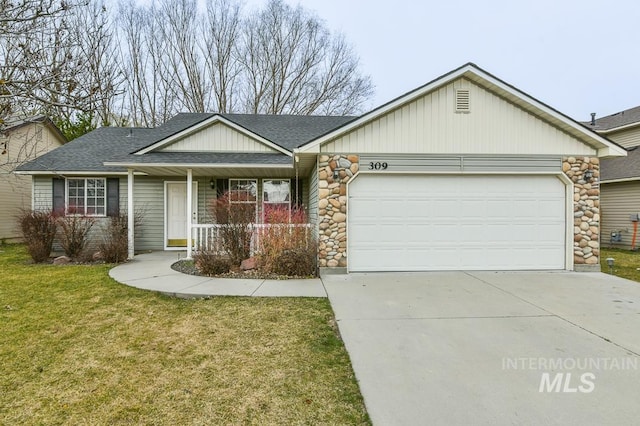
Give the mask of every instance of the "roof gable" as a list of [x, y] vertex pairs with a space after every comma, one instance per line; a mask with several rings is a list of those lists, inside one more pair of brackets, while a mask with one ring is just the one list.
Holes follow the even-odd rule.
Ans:
[[[324, 145], [333, 144], [342, 138], [364, 129], [379, 131], [383, 118], [400, 111], [401, 116], [403, 112], [411, 111], [412, 106], [429, 96], [437, 97], [443, 94], [450, 99], [443, 102], [452, 102], [456, 94], [449, 91], [447, 87], [465, 86], [459, 82], [468, 82], [471, 86], [492, 94], [492, 98], [501, 100], [502, 105], [510, 105], [532, 118], [539, 124], [552, 127], [558, 132], [568, 136], [570, 140], [577, 141], [578, 145], [586, 145], [585, 153], [592, 152], [600, 156], [623, 156], [627, 153], [623, 148], [592, 131], [586, 127], [479, 68], [473, 64], [467, 64], [360, 117], [343, 126], [332, 131], [299, 148], [296, 152], [325, 152]], [[413, 126], [398, 129], [401, 131], [414, 132], [415, 124], [422, 120], [431, 123], [447, 124], [448, 129], [455, 129], [453, 122], [462, 120], [464, 116], [474, 115], [473, 98], [471, 104], [471, 114], [456, 114], [454, 104], [449, 105], [446, 116], [429, 115], [415, 116]], [[338, 152], [346, 151], [356, 152], [365, 142], [358, 142], [354, 148], [343, 142], [328, 149]], [[394, 151], [394, 146], [388, 145], [386, 150], [381, 151], [377, 146], [378, 152]], [[393, 127], [400, 122], [396, 121], [388, 124]], [[400, 116], [400, 120], [412, 120], [409, 118]], [[393, 141], [388, 134], [387, 143]], [[541, 152], [532, 147], [534, 153]], [[394, 129], [394, 137], [398, 134]], [[500, 119], [501, 115], [495, 118]]]
[[[221, 151], [225, 148], [233, 148], [232, 142], [239, 142], [243, 145], [234, 149], [225, 149], [229, 151], [247, 152], [242, 147], [248, 147], [253, 149], [249, 152], [280, 152], [291, 156], [290, 151], [255, 133], [231, 121], [219, 114], [214, 114], [204, 120], [183, 129], [136, 152], [135, 155], [143, 155], [151, 152], [174, 151], [184, 152], [197, 151]], [[221, 136], [223, 140], [210, 140], [211, 136]]]
[[277, 152], [279, 151], [270, 144], [260, 141], [244, 132], [239, 131], [222, 122], [218, 121], [210, 125], [203, 128], [199, 131], [188, 135], [181, 139], [167, 145], [162, 146], [158, 151], [163, 152]]

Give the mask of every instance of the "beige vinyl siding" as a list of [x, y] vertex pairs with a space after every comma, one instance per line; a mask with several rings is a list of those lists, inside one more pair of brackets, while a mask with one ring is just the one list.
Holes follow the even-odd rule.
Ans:
[[621, 146], [628, 148], [634, 147], [640, 145], [640, 126], [630, 129], [617, 132], [604, 135]]
[[[612, 247], [630, 248], [633, 234], [633, 224], [630, 220], [630, 215], [636, 213], [640, 213], [640, 181], [629, 182], [602, 184], [600, 185], [601, 192], [600, 196], [601, 208], [601, 244], [605, 247], [614, 246]], [[612, 231], [621, 231], [622, 242], [613, 244], [610, 243], [610, 236]], [[636, 239], [636, 247], [640, 246], [640, 234]]]
[[224, 124], [218, 123], [186, 137], [168, 146], [164, 147], [161, 151], [201, 152], [276, 152], [274, 149], [231, 128]]
[[18, 128], [10, 132], [8, 137], [0, 137], [0, 141], [3, 145], [1, 149], [7, 151], [0, 155], [0, 219], [0, 240], [17, 241], [21, 239], [21, 234], [16, 219], [22, 209], [30, 209], [32, 205], [32, 176], [19, 176], [11, 173], [16, 166], [45, 153], [61, 145], [59, 138], [46, 126], [39, 124], [30, 124]]
[[4, 171], [0, 169], [0, 176], [2, 176], [0, 184], [0, 219], [0, 242], [4, 240], [9, 241], [18, 241], [21, 237], [21, 233], [17, 224], [17, 217], [20, 213], [22, 209], [31, 209], [31, 176], [19, 176], [11, 174], [3, 175]]
[[[377, 153], [390, 152], [401, 153], [460, 154], [524, 154], [547, 155], [596, 155], [596, 150], [466, 79], [460, 79], [384, 115], [322, 146], [320, 151], [334, 153]], [[470, 113], [456, 113], [455, 90], [461, 88], [470, 90]]]

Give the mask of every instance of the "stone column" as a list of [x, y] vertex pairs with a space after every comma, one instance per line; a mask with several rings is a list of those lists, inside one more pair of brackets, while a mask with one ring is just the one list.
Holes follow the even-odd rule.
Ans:
[[333, 268], [347, 266], [347, 203], [346, 188], [349, 181], [358, 170], [358, 155], [325, 155], [318, 156], [318, 191], [319, 197], [318, 206], [319, 242], [318, 252], [319, 266]]
[[[600, 222], [599, 159], [595, 157], [564, 157], [562, 166], [563, 171], [572, 181], [574, 185], [573, 204], [574, 230], [574, 270], [600, 270], [599, 262], [600, 258]], [[593, 175], [590, 181], [585, 180], [584, 175], [586, 170], [591, 170]]]

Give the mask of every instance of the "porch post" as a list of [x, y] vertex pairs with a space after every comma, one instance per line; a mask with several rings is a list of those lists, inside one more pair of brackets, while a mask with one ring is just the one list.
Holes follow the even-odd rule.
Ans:
[[192, 169], [187, 169], [187, 259], [192, 259], [192, 216], [193, 218], [192, 203], [193, 198], [192, 189], [193, 191], [192, 182], [193, 182]]
[[128, 200], [127, 207], [128, 229], [128, 259], [133, 259], [135, 250], [134, 245], [134, 225], [135, 221], [134, 206], [134, 173], [133, 169], [128, 169], [127, 188], [127, 194]]

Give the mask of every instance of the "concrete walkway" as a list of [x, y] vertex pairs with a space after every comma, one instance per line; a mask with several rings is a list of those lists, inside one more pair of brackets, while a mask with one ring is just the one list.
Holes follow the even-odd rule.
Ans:
[[200, 297], [226, 295], [231, 296], [288, 297], [327, 297], [322, 281], [318, 279], [283, 280], [243, 279], [232, 279], [203, 277], [184, 274], [171, 269], [171, 265], [185, 256], [185, 252], [153, 252], [136, 256], [133, 260], [117, 266], [110, 270], [109, 275], [118, 282], [141, 289], [156, 291], [179, 297]]

